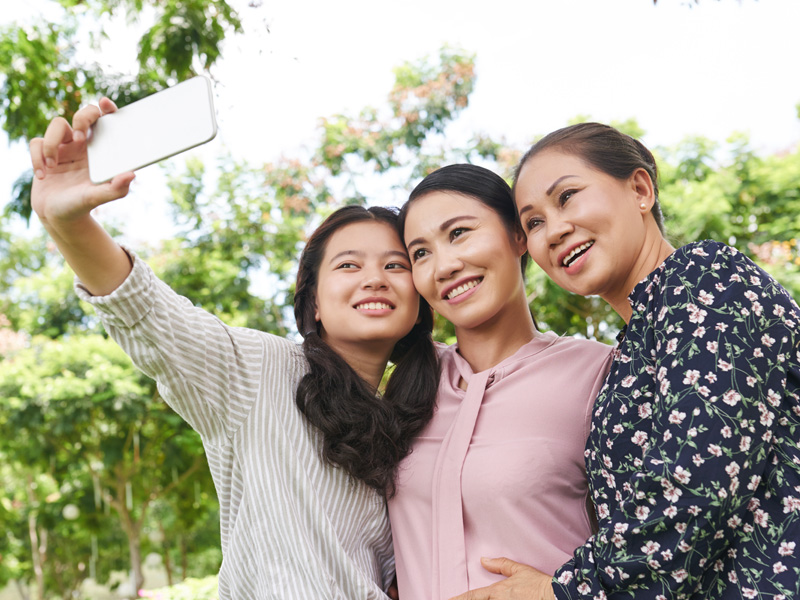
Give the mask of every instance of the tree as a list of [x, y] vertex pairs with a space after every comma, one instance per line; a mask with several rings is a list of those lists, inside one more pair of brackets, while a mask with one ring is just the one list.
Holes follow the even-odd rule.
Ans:
[[[42, 134], [52, 117], [63, 116], [69, 120], [90, 96], [106, 95], [122, 106], [211, 68], [220, 57], [226, 36], [242, 32], [241, 21], [235, 10], [224, 0], [53, 0], [64, 8], [63, 21], [56, 23], [43, 21], [31, 27], [11, 26], [0, 30], [0, 123], [11, 141], [31, 138]], [[138, 44], [138, 68], [134, 74], [109, 71], [108, 67], [77, 57], [75, 39], [88, 40], [98, 53], [106, 35], [100, 17], [123, 14], [134, 23], [143, 14], [152, 15]], [[31, 172], [20, 174], [13, 191], [12, 201], [6, 209], [29, 219]]]
[[[54, 490], [47, 495], [51, 502], [73, 503], [89, 520], [82, 521], [87, 534], [108, 522], [103, 516], [103, 505], [107, 505], [117, 516], [117, 527], [126, 535], [131, 566], [138, 587], [142, 584], [141, 561], [142, 530], [152, 503], [207, 470], [199, 437], [172, 411], [157, 399], [153, 383], [134, 368], [129, 359], [115, 343], [101, 336], [88, 334], [57, 340], [38, 338], [27, 348], [17, 351], [0, 365], [0, 447], [19, 469], [19, 477], [27, 479], [31, 549], [39, 589], [43, 591], [46, 553], [40, 541], [59, 526], [60, 519], [46, 519], [33, 492], [32, 482], [44, 477], [53, 482]], [[50, 562], [49, 568], [58, 570], [58, 563]]]

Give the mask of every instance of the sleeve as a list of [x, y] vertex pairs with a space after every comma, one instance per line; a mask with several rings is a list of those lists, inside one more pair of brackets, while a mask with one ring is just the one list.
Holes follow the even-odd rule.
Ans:
[[652, 429], [641, 438], [642, 458], [634, 476], [619, 489], [612, 514], [604, 520], [598, 533], [576, 550], [572, 559], [557, 571], [552, 583], [557, 598], [671, 598], [691, 595], [708, 569], [719, 569], [728, 551], [731, 531], [740, 528], [756, 531], [773, 525], [753, 495], [772, 455], [773, 424], [791, 411], [782, 399], [797, 392], [787, 391], [787, 378], [797, 379], [798, 373], [787, 374], [789, 361], [798, 351], [797, 305], [773, 279], [736, 251], [726, 248], [709, 255], [701, 249], [696, 258], [666, 274], [659, 290], [655, 295], [646, 347], [652, 350], [647, 368], [652, 394]]
[[157, 278], [150, 268], [132, 252], [128, 251], [134, 266], [128, 278], [113, 292], [106, 296], [93, 296], [76, 280], [76, 291], [81, 298], [94, 306], [106, 330], [131, 358], [137, 367], [156, 381], [160, 393], [167, 403], [210, 443], [220, 445], [226, 443], [246, 418], [262, 384], [268, 377], [264, 369], [281, 370], [281, 365], [273, 364], [281, 357], [269, 352], [268, 341], [290, 344], [287, 340], [252, 330], [230, 327], [178, 294]]

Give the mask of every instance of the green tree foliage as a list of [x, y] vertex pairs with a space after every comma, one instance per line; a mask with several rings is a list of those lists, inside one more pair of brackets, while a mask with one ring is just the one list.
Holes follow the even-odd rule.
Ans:
[[[39, 539], [66, 534], [66, 539], [78, 541], [78, 529], [65, 531], [57, 512], [68, 502], [77, 506], [82, 518], [84, 551], [89, 547], [89, 532], [97, 535], [110, 524], [109, 513], [116, 516], [115, 528], [126, 536], [131, 567], [141, 585], [142, 531], [152, 502], [173, 492], [192, 479], [207, 490], [210, 484], [199, 438], [186, 423], [157, 398], [153, 382], [143, 376], [115, 343], [99, 335], [87, 334], [59, 339], [35, 338], [28, 347], [9, 354], [0, 366], [0, 449], [18, 469], [19, 480], [47, 478], [53, 490], [44, 498], [58, 510], [42, 511], [42, 500], [28, 493], [28, 516], [34, 519]], [[42, 572], [60, 573], [68, 571], [58, 559], [87, 563], [89, 558], [69, 549], [69, 543], [64, 541], [62, 555], [54, 551], [38, 557]], [[38, 545], [31, 543], [35, 563]]]
[[[211, 68], [220, 57], [226, 36], [242, 32], [240, 17], [226, 0], [59, 0], [65, 14], [60, 22], [42, 22], [29, 26], [14, 25], [0, 29], [0, 123], [11, 141], [29, 139], [43, 133], [52, 117], [61, 116], [71, 120], [73, 114], [90, 99], [103, 94], [122, 106]], [[145, 6], [150, 19], [138, 44], [138, 69], [133, 72], [114, 72], [94, 61], [79, 57], [76, 52], [78, 33], [83, 44], [87, 39], [98, 53], [107, 36], [98, 17], [124, 14], [132, 22], [137, 22]], [[23, 173], [13, 191], [12, 202], [5, 208], [30, 219], [30, 173]]]
[[[198, 436], [157, 397], [153, 383], [143, 378], [116, 346], [104, 337], [92, 312], [71, 291], [72, 277], [44, 236], [11, 234], [13, 220], [29, 216], [30, 174], [22, 174], [0, 224], [0, 474], [7, 492], [0, 502], [0, 585], [11, 579], [32, 581], [38, 591], [68, 596], [89, 574], [103, 582], [113, 569], [140, 568], [143, 554], [159, 551], [172, 581], [211, 573], [219, 566], [218, 507]], [[446, 47], [437, 55], [399, 66], [384, 105], [322, 119], [316, 149], [307, 157], [287, 157], [267, 165], [252, 165], [224, 155], [211, 165], [193, 161], [170, 167], [164, 198], [172, 213], [175, 235], [142, 255], [174, 289], [227, 322], [284, 335], [294, 332], [291, 306], [297, 258], [309, 231], [334, 208], [347, 203], [386, 203], [365, 190], [380, 184], [406, 192], [428, 172], [451, 162], [477, 162], [507, 177], [524, 150], [480, 133], [462, 146], [453, 145], [447, 128], [467, 106], [475, 83], [474, 56]], [[88, 94], [109, 93], [120, 105], [213, 66], [227, 36], [241, 30], [238, 15], [222, 0], [60, 0], [65, 12], [62, 21], [0, 31], [0, 121], [13, 140], [40, 134], [53, 115], [71, 116]], [[661, 170], [660, 187], [669, 236], [676, 244], [707, 237], [729, 242], [758, 261], [796, 296], [800, 297], [800, 149], [773, 156], [757, 156], [744, 136], [734, 134], [724, 143], [693, 136], [670, 148], [655, 148]], [[585, 298], [563, 292], [532, 264], [526, 280], [532, 309], [542, 329], [611, 341], [622, 322], [599, 298]], [[140, 42], [137, 73], [123, 75], [78, 62], [72, 52], [75, 33], [92, 27], [96, 15], [125, 13], [134, 21], [146, 6], [151, 17]], [[611, 123], [631, 135], [646, 138], [646, 131], [634, 120]], [[453, 342], [453, 327], [437, 318], [436, 338]], [[75, 520], [64, 519], [67, 504], [78, 508]]]

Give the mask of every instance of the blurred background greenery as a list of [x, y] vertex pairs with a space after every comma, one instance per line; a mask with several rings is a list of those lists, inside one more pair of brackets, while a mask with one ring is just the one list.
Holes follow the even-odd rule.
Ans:
[[[30, 222], [30, 171], [19, 172], [0, 218], [0, 534], [0, 587], [12, 583], [24, 598], [74, 598], [86, 578], [105, 583], [115, 571], [130, 572], [136, 589], [142, 586], [145, 556], [159, 554], [169, 583], [216, 573], [221, 560], [216, 497], [198, 436], [160, 400], [154, 383], [138, 373], [118, 347], [108, 340], [91, 311], [72, 292], [72, 276], [43, 233]], [[333, 209], [348, 203], [374, 203], [374, 188], [385, 178], [401, 196], [429, 171], [452, 162], [476, 162], [508, 177], [525, 147], [478, 132], [454, 142], [447, 132], [469, 106], [476, 84], [476, 54], [446, 45], [439, 52], [396, 65], [382, 104], [321, 118], [314, 143], [308, 152], [257, 165], [226, 152], [171, 161], [163, 168], [165, 186], [160, 191], [171, 235], [136, 248], [172, 287], [230, 324], [257, 328], [280, 335], [296, 335], [290, 310], [296, 261], [308, 232]], [[0, 30], [0, 123], [12, 142], [40, 135], [54, 115], [69, 117], [79, 108], [102, 93], [123, 105], [201, 72], [212, 76], [227, 42], [243, 34], [241, 15], [225, 0], [61, 0], [58, 20], [41, 19], [33, 26], [9, 25]], [[672, 145], [652, 147], [659, 159], [661, 196], [669, 236], [675, 244], [710, 237], [734, 245], [772, 273], [797, 299], [800, 295], [800, 149], [797, 144], [776, 154], [756, 152], [747, 136], [732, 130], [723, 141], [692, 135]], [[531, 307], [542, 329], [612, 342], [621, 322], [604, 301], [567, 294], [531, 265], [528, 278]], [[148, 20], [136, 46], [137, 66], [123, 76], [74, 51], [78, 43], [101, 42], [108, 17]], [[205, 581], [189, 583], [162, 598], [214, 597]], [[632, 135], [646, 138], [647, 132], [635, 119], [609, 122]], [[452, 341], [453, 331], [437, 320], [436, 339]], [[527, 143], [547, 131], [529, 132]]]

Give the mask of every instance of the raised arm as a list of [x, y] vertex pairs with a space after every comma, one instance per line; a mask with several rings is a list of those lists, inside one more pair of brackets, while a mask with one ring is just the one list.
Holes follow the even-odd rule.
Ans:
[[72, 126], [64, 119], [59, 117], [50, 122], [43, 138], [34, 138], [30, 143], [30, 153], [35, 176], [32, 189], [32, 207], [70, 266], [90, 292], [95, 295], [106, 295], [115, 290], [130, 273], [131, 264], [127, 255], [91, 215], [91, 211], [98, 206], [125, 196], [135, 176], [133, 172], [123, 173], [105, 184], [95, 185], [90, 181], [86, 146], [89, 128], [101, 115], [116, 111], [115, 103], [104, 97], [97, 106], [88, 106], [81, 109], [74, 116]]

